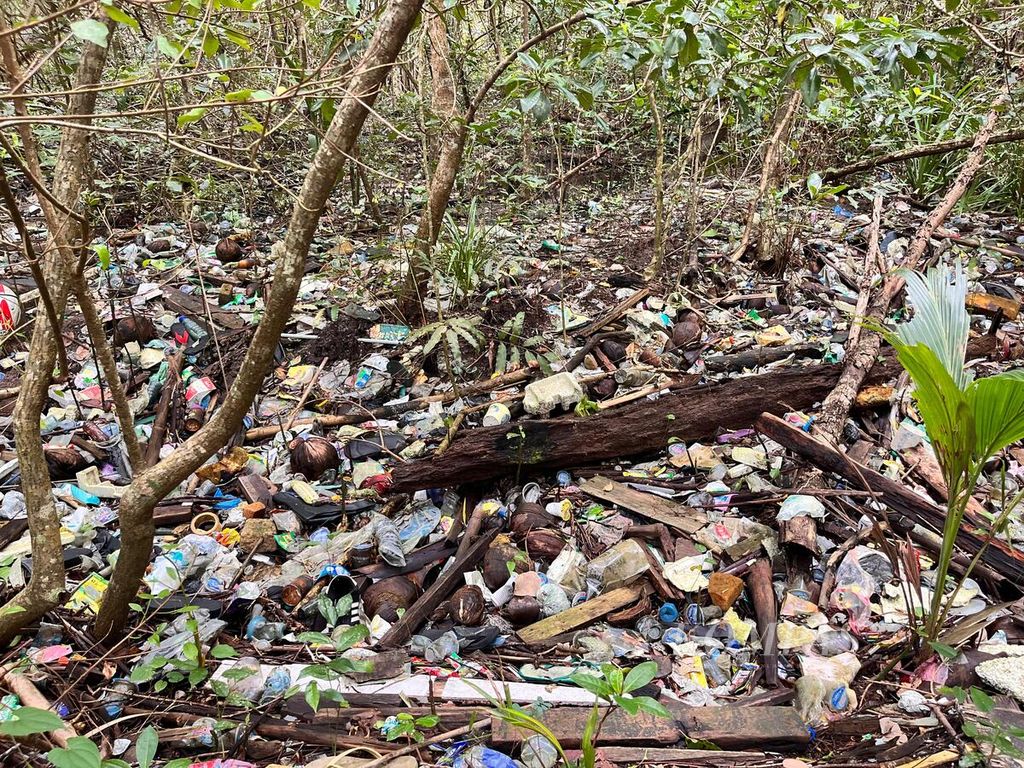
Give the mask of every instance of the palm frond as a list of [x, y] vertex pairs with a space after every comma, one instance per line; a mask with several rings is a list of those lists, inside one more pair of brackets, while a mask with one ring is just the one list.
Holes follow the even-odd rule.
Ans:
[[965, 308], [967, 280], [962, 264], [959, 260], [951, 268], [944, 264], [931, 268], [926, 275], [908, 271], [904, 275], [909, 299], [914, 309], [914, 316], [909, 322], [899, 325], [894, 332], [907, 347], [923, 343], [933, 351], [959, 389], [964, 390], [971, 380], [971, 374], [964, 367], [969, 329], [969, 316]]

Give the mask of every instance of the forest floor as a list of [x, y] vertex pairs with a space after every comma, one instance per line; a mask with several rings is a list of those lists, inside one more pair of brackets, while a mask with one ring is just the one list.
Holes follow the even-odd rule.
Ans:
[[[407, 262], [404, 245], [370, 229], [345, 232], [342, 211], [327, 215], [276, 361], [243, 433], [157, 508], [158, 545], [134, 628], [116, 643], [97, 644], [84, 629], [104, 591], [118, 544], [117, 497], [127, 478], [106, 391], [79, 318], [69, 316], [66, 334], [72, 380], [54, 388], [41, 422], [65, 536], [69, 599], [9, 653], [18, 677], [110, 756], [135, 763], [150, 725], [166, 765], [400, 765], [551, 766], [560, 758], [545, 739], [513, 726], [508, 701], [539, 717], [571, 757], [590, 733], [590, 707], [623, 692], [620, 669], [640, 669], [599, 729], [597, 765], [968, 765], [990, 755], [1008, 762], [1020, 744], [1024, 690], [1014, 658], [1023, 647], [1024, 524], [1015, 516], [987, 547], [979, 542], [1002, 483], [1024, 483], [1024, 449], [1014, 448], [983, 478], [958, 547], [980, 565], [960, 590], [937, 650], [921, 649], [920, 612], [930, 593], [946, 489], [904, 375], [888, 354], [875, 364], [846, 421], [839, 448], [812, 439], [817, 409], [838, 382], [867, 292], [901, 257], [928, 208], [888, 192], [873, 253], [870, 194], [785, 205], [755, 228], [751, 248], [734, 261], [748, 200], [714, 184], [703, 192], [691, 236], [672, 231], [658, 275], [647, 274], [656, 252], [649, 198], [599, 197], [559, 215], [549, 207], [493, 225], [502, 211], [482, 210], [439, 250], [424, 323], [415, 324], [391, 308]], [[92, 271], [143, 439], [159, 439], [165, 455], [208, 420], [237, 372], [273, 272], [268, 245], [282, 234], [271, 224], [195, 220], [112, 229], [110, 269]], [[971, 360], [978, 377], [1016, 366], [1024, 354], [1020, 323], [1024, 229], [1016, 219], [973, 212], [951, 217], [934, 240], [930, 263], [964, 261], [970, 278]], [[4, 464], [0, 535], [10, 593], [31, 573], [17, 462]], [[5, 458], [11, 459], [10, 414], [26, 350], [13, 340], [3, 365]], [[39, 311], [27, 271], [12, 263], [8, 305], [30, 322]], [[169, 362], [182, 349], [180, 374]]]

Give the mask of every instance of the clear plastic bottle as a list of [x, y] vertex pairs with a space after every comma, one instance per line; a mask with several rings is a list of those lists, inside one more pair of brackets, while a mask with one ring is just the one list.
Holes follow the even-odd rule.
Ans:
[[587, 583], [598, 583], [601, 592], [606, 592], [632, 583], [649, 570], [650, 566], [642, 544], [633, 539], [625, 539], [614, 546], [590, 562], [586, 570]]

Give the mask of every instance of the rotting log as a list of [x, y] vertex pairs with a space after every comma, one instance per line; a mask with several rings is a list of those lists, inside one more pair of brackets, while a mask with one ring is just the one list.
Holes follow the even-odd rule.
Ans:
[[[763, 411], [777, 414], [811, 407], [824, 399], [837, 383], [841, 368], [818, 365], [680, 389], [650, 401], [646, 399], [590, 416], [526, 420], [511, 424], [462, 431], [441, 460], [431, 458], [398, 465], [393, 472], [393, 491], [407, 491], [487, 480], [525, 470], [561, 468], [632, 456], [662, 450], [672, 438], [689, 441], [710, 435], [721, 429], [748, 428]], [[890, 364], [876, 366], [876, 373], [895, 374], [897, 367]]]
[[[943, 508], [904, 485], [852, 460], [842, 452], [771, 414], [766, 412], [754, 422], [758, 431], [799, 455], [824, 471], [840, 475], [855, 489], [871, 491], [877, 494], [879, 501], [925, 527], [942, 532], [947, 512]], [[980, 562], [994, 575], [1014, 584], [1024, 583], [1024, 554], [999, 539], [993, 539], [985, 549]], [[973, 519], [969, 513], [956, 538], [957, 547], [971, 557], [983, 548], [987, 537], [983, 520]]]

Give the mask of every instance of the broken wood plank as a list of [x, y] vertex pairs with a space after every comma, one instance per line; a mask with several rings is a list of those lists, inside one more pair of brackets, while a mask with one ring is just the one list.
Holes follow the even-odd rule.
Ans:
[[1012, 321], [1017, 319], [1021, 306], [1019, 302], [992, 294], [978, 293], [971, 292], [966, 297], [966, 309], [988, 315], [994, 315], [1001, 312], [1004, 319]]
[[[717, 384], [692, 386], [660, 396], [655, 400], [643, 400], [585, 417], [521, 420], [511, 429], [507, 424], [461, 431], [441, 460], [430, 458], [397, 465], [392, 474], [394, 491], [409, 491], [488, 480], [514, 472], [516, 467], [551, 469], [589, 464], [663, 450], [672, 438], [689, 441], [713, 434], [718, 430], [749, 427], [762, 411], [781, 414], [794, 409], [809, 408], [822, 400], [835, 386], [841, 372], [840, 367], [816, 365], [802, 368], [773, 371], [769, 374], [730, 379]], [[898, 364], [876, 365], [871, 374], [897, 375]]]
[[806, 746], [811, 740], [806, 726], [793, 707], [770, 706], [753, 708], [733, 706], [715, 707], [689, 707], [665, 704], [682, 726], [688, 738], [708, 741], [724, 749], [741, 749], [747, 747], [769, 748], [782, 750]]
[[207, 309], [214, 322], [230, 330], [240, 330], [248, 325], [239, 314], [217, 308], [215, 300], [210, 300], [209, 305], [201, 297], [174, 289], [169, 289], [162, 294], [162, 299], [180, 312], [193, 316], [200, 324], [204, 325], [208, 322]]
[[[946, 514], [944, 509], [906, 486], [854, 461], [834, 447], [821, 441], [770, 413], [765, 413], [755, 421], [755, 427], [761, 432], [809, 461], [822, 470], [840, 475], [850, 483], [851, 487], [876, 493], [880, 501], [900, 513], [934, 531], [943, 531]], [[981, 555], [981, 563], [987, 566], [986, 575], [998, 579], [1007, 579], [1014, 583], [1024, 581], [1024, 554], [1001, 540], [993, 539]], [[980, 551], [987, 541], [984, 530], [975, 526], [975, 519], [969, 515], [957, 535], [957, 546], [969, 557]], [[925, 540], [912, 532], [913, 539], [919, 543]], [[960, 557], [959, 564], [965, 563], [964, 557]], [[932, 546], [930, 541], [921, 546]]]
[[642, 492], [602, 476], [596, 476], [587, 480], [579, 486], [583, 492], [593, 497], [613, 504], [687, 534], [691, 535], [708, 524], [707, 516], [703, 513], [659, 496]]
[[481, 533], [462, 556], [457, 558], [437, 579], [434, 583], [402, 616], [381, 639], [380, 644], [382, 648], [397, 648], [409, 640], [415, 631], [454, 590], [462, 580], [462, 575], [476, 566], [499, 531], [500, 527], [495, 527]]
[[517, 633], [522, 641], [529, 644], [542, 641], [593, 621], [611, 612], [631, 604], [637, 600], [644, 594], [646, 584], [636, 584], [619, 588], [593, 598], [560, 613], [541, 620], [522, 629]]

